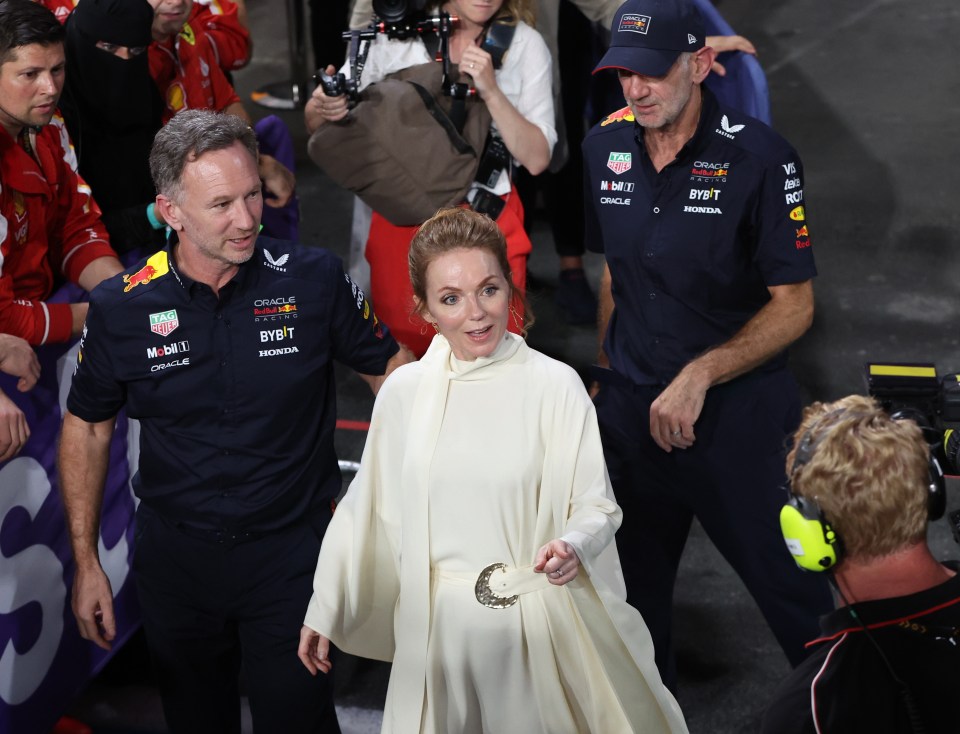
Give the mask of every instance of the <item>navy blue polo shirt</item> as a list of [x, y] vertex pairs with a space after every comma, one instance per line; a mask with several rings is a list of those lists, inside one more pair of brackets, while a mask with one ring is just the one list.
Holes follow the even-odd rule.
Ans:
[[218, 294], [179, 271], [169, 248], [155, 254], [125, 274], [109, 279], [92, 292], [76, 370], [67, 403], [70, 412], [89, 423], [110, 419], [126, 404], [128, 415], [141, 421], [139, 471], [133, 487], [146, 506], [171, 519], [203, 528], [260, 532], [283, 527], [327, 506], [340, 490], [341, 480], [333, 442], [336, 413], [333, 359], [365, 374], [381, 374], [399, 348], [385, 326], [378, 321], [362, 291], [347, 277], [338, 258], [324, 250], [260, 237], [252, 257]]
[[[628, 108], [607, 117], [589, 132], [583, 143], [586, 209], [586, 246], [605, 255], [610, 270], [615, 307], [603, 345], [612, 367], [638, 385], [667, 385], [684, 365], [708, 349], [729, 340], [770, 298], [767, 287], [807, 281], [816, 274], [804, 208], [802, 163], [791, 146], [764, 123], [734, 110], [720, 107], [711, 92], [702, 87], [703, 102], [698, 129], [672, 162], [657, 173], [643, 143], [643, 131]], [[762, 369], [780, 368], [786, 363], [786, 352], [773, 357]]]

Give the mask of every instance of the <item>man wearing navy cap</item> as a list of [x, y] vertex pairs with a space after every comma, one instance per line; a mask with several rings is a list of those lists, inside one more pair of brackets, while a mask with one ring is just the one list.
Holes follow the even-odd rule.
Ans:
[[804, 210], [802, 165], [791, 145], [761, 122], [719, 104], [702, 84], [715, 58], [698, 11], [688, 0], [627, 0], [613, 20], [611, 46], [596, 69], [616, 69], [628, 106], [604, 119], [585, 138], [586, 245], [607, 259], [600, 291], [600, 349], [596, 402], [608, 468], [625, 519], [617, 538], [630, 602], [641, 611], [653, 635], [659, 668], [669, 686], [676, 684], [670, 642], [673, 587], [680, 558], [694, 515], [744, 581], [793, 665], [804, 657], [804, 642], [817, 634], [817, 617], [832, 606], [824, 580], [801, 573], [784, 550], [778, 527], [785, 439], [800, 420], [798, 387], [787, 369], [786, 348], [809, 328], [813, 314], [812, 277], [816, 274]]

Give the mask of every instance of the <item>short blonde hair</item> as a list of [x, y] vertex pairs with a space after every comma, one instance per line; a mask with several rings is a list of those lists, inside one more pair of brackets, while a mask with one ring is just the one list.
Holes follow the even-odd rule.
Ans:
[[805, 410], [801, 424], [794, 435], [794, 444], [787, 457], [787, 468], [793, 494], [814, 500], [841, 539], [848, 556], [865, 560], [885, 556], [924, 540], [928, 520], [929, 448], [918, 425], [913, 420], [895, 420], [871, 397], [852, 395], [832, 403], [814, 403]]

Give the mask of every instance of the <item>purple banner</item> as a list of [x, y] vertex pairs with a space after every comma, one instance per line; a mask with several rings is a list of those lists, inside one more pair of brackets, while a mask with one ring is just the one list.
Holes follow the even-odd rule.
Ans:
[[[81, 639], [69, 604], [74, 567], [60, 496], [55, 464], [59, 429], [76, 357], [77, 345], [39, 348], [43, 374], [35, 388], [26, 394], [17, 391], [15, 378], [0, 374], [0, 387], [25, 412], [32, 435], [20, 455], [0, 465], [0, 675], [0, 732], [22, 734], [48, 734], [72, 699], [112, 655]], [[129, 480], [136, 461], [139, 425], [120, 415], [115, 432], [104, 499], [100, 543], [100, 559], [113, 587], [118, 633], [113, 649], [122, 645], [140, 624], [134, 586], [130, 573], [135, 503]]]

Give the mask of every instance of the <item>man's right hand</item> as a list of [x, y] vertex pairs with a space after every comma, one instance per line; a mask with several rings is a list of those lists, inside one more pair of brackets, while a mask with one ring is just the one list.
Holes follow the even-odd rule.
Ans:
[[40, 363], [34, 350], [24, 339], [8, 334], [0, 334], [0, 371], [20, 378], [17, 385], [19, 391], [24, 392], [33, 388], [40, 376]]
[[24, 414], [17, 405], [0, 390], [0, 463], [15, 456], [23, 448], [30, 436], [29, 428]]
[[99, 563], [87, 568], [78, 566], [74, 579], [72, 594], [72, 609], [77, 620], [81, 636], [106, 650], [110, 650], [116, 634], [116, 628], [111, 585]]

